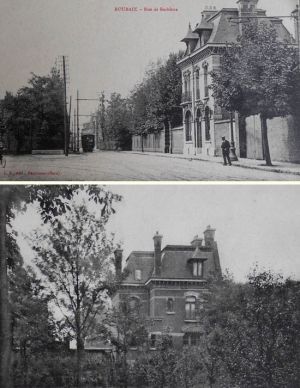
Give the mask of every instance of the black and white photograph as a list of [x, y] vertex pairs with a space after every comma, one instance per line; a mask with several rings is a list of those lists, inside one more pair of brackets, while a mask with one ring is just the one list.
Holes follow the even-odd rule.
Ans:
[[53, 0], [0, 0], [0, 388], [300, 388], [300, 0]]
[[299, 254], [300, 208], [298, 204], [300, 189], [299, 185], [97, 185], [71, 185], [0, 186], [1, 327], [1, 387], [83, 387], [137, 388], [142, 387], [190, 388], [249, 387], [254, 388], [298, 387], [300, 383], [299, 365], [300, 357], [300, 269]]
[[229, 181], [259, 181], [300, 180], [299, 89], [300, 82], [299, 63], [299, 2], [295, 0], [200, 0], [140, 0], [130, 3], [118, 0], [1, 0], [0, 11], [0, 179], [6, 181]]

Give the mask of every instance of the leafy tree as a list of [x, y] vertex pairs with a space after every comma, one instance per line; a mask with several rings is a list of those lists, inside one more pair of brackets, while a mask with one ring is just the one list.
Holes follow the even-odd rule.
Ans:
[[[156, 351], [145, 352], [143, 356], [137, 359], [134, 364], [133, 371], [137, 383], [143, 381], [145, 386], [162, 388], [173, 387], [177, 387], [178, 385], [176, 370], [177, 370], [178, 355], [175, 349], [173, 348], [172, 339], [168, 334], [163, 334], [160, 339], [157, 339], [155, 345]], [[137, 386], [141, 386], [138, 383]]]
[[[133, 133], [142, 135], [148, 132], [156, 130], [164, 126], [166, 131], [170, 131], [173, 125], [177, 125], [182, 123], [182, 110], [180, 106], [181, 100], [181, 72], [177, 64], [183, 53], [180, 52], [176, 54], [172, 52], [165, 63], [158, 62], [150, 67], [145, 76], [144, 80], [132, 90], [130, 98], [130, 103], [132, 114], [132, 123], [131, 125]], [[168, 136], [167, 143], [170, 140]]]
[[126, 388], [128, 385], [129, 374], [128, 355], [131, 348], [136, 348], [138, 352], [145, 346], [148, 336], [145, 324], [145, 317], [142, 311], [142, 306], [138, 301], [134, 299], [134, 307], [132, 304], [133, 300], [130, 299], [124, 296], [117, 305], [113, 307], [107, 312], [102, 329], [102, 336], [110, 340], [110, 342], [115, 349], [117, 354], [116, 365], [117, 385]]
[[126, 149], [130, 149], [131, 145], [131, 138], [129, 130], [130, 117], [130, 113], [128, 105], [126, 99], [122, 98], [120, 94], [116, 93], [112, 93], [106, 109], [105, 124], [106, 140], [110, 140], [115, 142], [117, 148]]
[[105, 234], [105, 225], [108, 218], [100, 218], [90, 212], [85, 204], [72, 206], [64, 217], [58, 217], [55, 223], [45, 232], [38, 229], [31, 238], [32, 247], [36, 253], [35, 260], [37, 266], [45, 278], [53, 299], [55, 303], [60, 310], [64, 317], [64, 322], [76, 339], [77, 347], [77, 359], [78, 385], [81, 381], [82, 354], [84, 347], [84, 340], [90, 332], [92, 326], [104, 307], [108, 296], [114, 289], [114, 278], [112, 272], [112, 263], [113, 241]]
[[68, 211], [68, 201], [80, 193], [85, 193], [89, 200], [94, 201], [101, 209], [101, 213], [104, 218], [109, 217], [113, 209], [112, 206], [113, 202], [120, 200], [119, 196], [115, 195], [99, 186], [94, 185], [88, 186], [71, 185], [59, 186], [24, 186], [2, 185], [0, 188], [0, 314], [1, 318], [0, 323], [0, 386], [11, 388], [12, 384], [11, 365], [11, 317], [8, 296], [8, 279], [7, 274], [9, 246], [7, 236], [9, 226], [15, 210], [25, 210], [27, 203], [35, 202], [39, 205], [39, 209], [41, 216], [45, 223], [55, 223], [56, 217]]
[[243, 32], [236, 43], [228, 46], [222, 57], [220, 70], [211, 73], [213, 94], [217, 104], [230, 112], [236, 111], [245, 117], [253, 115], [260, 115], [264, 156], [268, 166], [272, 165], [269, 149], [267, 120], [279, 116], [283, 117], [293, 112], [293, 108], [298, 82], [295, 81], [299, 78], [295, 67], [297, 63], [296, 50], [287, 42], [280, 42], [276, 30], [272, 27], [262, 22], [255, 22], [243, 25]]
[[[49, 296], [31, 268], [24, 268], [23, 265], [15, 267], [9, 274], [10, 286], [10, 297], [12, 316], [12, 336], [14, 351], [20, 353], [14, 367], [14, 379], [23, 387], [31, 386], [30, 382], [32, 373], [32, 364], [36, 358], [46, 353], [54, 347], [55, 341], [55, 326], [53, 317], [48, 308]], [[21, 371], [19, 377], [17, 371]]]
[[205, 382], [205, 367], [203, 362], [201, 358], [201, 353], [200, 353], [202, 349], [194, 346], [190, 347], [185, 347], [180, 351], [176, 351], [176, 366], [174, 372], [176, 376], [177, 386], [179, 387], [188, 388], [196, 386], [199, 386], [199, 383], [204, 384]]
[[284, 281], [281, 277], [266, 271], [259, 273], [255, 270], [249, 277], [247, 284], [243, 285], [224, 283], [219, 285], [219, 290], [215, 289], [208, 304], [210, 307], [207, 316], [211, 329], [217, 325], [221, 337], [219, 357], [230, 380], [227, 385], [259, 388], [266, 387], [293, 387], [299, 385], [299, 374], [297, 366], [299, 362], [299, 284], [289, 281]]
[[8, 131], [13, 133], [17, 142], [17, 151], [19, 151], [25, 139], [25, 131], [30, 132], [37, 143], [35, 146], [45, 149], [54, 149], [63, 147], [64, 126], [63, 83], [59, 73], [53, 68], [48, 76], [39, 76], [33, 73], [28, 82], [28, 86], [25, 86], [18, 90], [16, 95], [7, 92], [2, 102], [2, 107], [5, 112], [5, 125]]

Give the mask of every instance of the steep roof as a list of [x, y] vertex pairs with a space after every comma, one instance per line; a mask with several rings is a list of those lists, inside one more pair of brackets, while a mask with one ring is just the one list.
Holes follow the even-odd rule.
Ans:
[[198, 40], [199, 36], [195, 33], [192, 31], [190, 23], [189, 26], [188, 31], [186, 35], [181, 41], [183, 42], [187, 42], [191, 40]]
[[[191, 260], [196, 259], [205, 261], [203, 277], [206, 278], [211, 272], [218, 273], [221, 271], [216, 241], [211, 247], [204, 246], [196, 248], [190, 245], [168, 245], [163, 248], [161, 252], [161, 271], [160, 278], [175, 279], [195, 279], [192, 273], [192, 267]], [[153, 274], [154, 266], [154, 252], [133, 251], [129, 256], [127, 260], [126, 270], [128, 271], [128, 275], [123, 283], [138, 284], [142, 285], [143, 284], [152, 277], [157, 278], [157, 276]], [[141, 270], [141, 279], [137, 280], [135, 276], [135, 270]]]
[[[239, 12], [238, 8], [223, 8], [219, 11], [217, 11], [207, 17], [203, 17], [193, 30], [189, 29], [187, 36], [181, 40], [188, 45], [191, 41], [195, 42], [194, 36], [197, 35], [197, 43], [190, 47], [190, 51], [187, 49], [187, 54], [194, 52], [206, 45], [213, 44], [220, 44], [233, 43], [237, 41], [237, 38], [240, 33]], [[287, 29], [282, 22], [282, 19], [275, 17], [270, 17], [266, 16], [266, 11], [261, 9], [256, 8], [252, 16], [258, 16], [259, 23], [265, 23], [275, 28], [279, 41], [294, 44], [295, 40], [292, 35]], [[201, 40], [201, 35], [205, 35], [205, 39]]]
[[[124, 282], [134, 284], [144, 284], [149, 278], [152, 275], [154, 266], [154, 252], [133, 251], [129, 256], [126, 261], [127, 262], [126, 267], [127, 272], [128, 270], [128, 275], [124, 281]], [[135, 277], [135, 270], [141, 270], [141, 279], [137, 280]]]

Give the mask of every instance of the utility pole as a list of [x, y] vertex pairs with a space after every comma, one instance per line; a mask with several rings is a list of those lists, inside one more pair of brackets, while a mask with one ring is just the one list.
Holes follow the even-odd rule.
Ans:
[[65, 60], [65, 56], [62, 57], [63, 63], [63, 74], [64, 92], [64, 153], [67, 157], [68, 155], [67, 134], [68, 130], [67, 117], [67, 107], [66, 96], [67, 92], [66, 87], [66, 71]]
[[77, 145], [76, 149], [77, 147], [77, 152], [80, 152], [80, 147], [79, 130], [79, 90], [77, 90]]
[[76, 109], [74, 109], [73, 127], [73, 152], [77, 151], [76, 150]]
[[72, 96], [70, 96], [69, 103], [69, 107], [68, 120], [68, 124], [67, 141], [67, 155], [65, 156], [68, 156], [68, 153], [70, 145], [70, 141], [71, 125], [71, 112], [72, 100]]

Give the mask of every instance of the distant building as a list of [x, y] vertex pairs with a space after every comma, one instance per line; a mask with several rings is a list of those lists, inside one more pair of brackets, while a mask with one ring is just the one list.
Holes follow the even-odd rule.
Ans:
[[[150, 349], [155, 349], [158, 338], [165, 332], [172, 336], [174, 346], [179, 347], [186, 345], [195, 345], [199, 343], [203, 330], [201, 324], [201, 311], [204, 307], [207, 294], [209, 292], [208, 279], [212, 277], [221, 277], [221, 270], [218, 249], [215, 239], [215, 229], [208, 226], [204, 233], [204, 239], [195, 236], [189, 245], [168, 245], [162, 248], [162, 236], [157, 232], [153, 238], [154, 244], [153, 251], [133, 251], [126, 260], [125, 269], [128, 273], [127, 277], [122, 281], [114, 298], [114, 304], [123, 299], [129, 301], [130, 305], [139, 304], [142, 313], [147, 317]], [[120, 274], [122, 270], [122, 250], [116, 250], [115, 255], [116, 273]]]
[[[221, 137], [225, 135], [227, 139], [231, 139], [231, 127], [238, 156], [248, 158], [263, 159], [263, 152], [259, 117], [250, 117], [243, 121], [239, 120], [238, 116], [232, 118], [230, 113], [223, 110], [215, 104], [209, 84], [211, 83], [210, 72], [219, 68], [222, 54], [227, 43], [236, 42], [237, 36], [241, 33], [242, 23], [237, 22], [240, 17], [257, 16], [259, 21], [267, 23], [275, 28], [278, 35], [278, 39], [296, 45], [295, 40], [283, 24], [281, 19], [276, 17], [269, 18], [264, 10], [257, 8], [258, 0], [237, 0], [239, 8], [223, 8], [219, 11], [214, 7], [206, 7], [202, 13], [202, 17], [198, 24], [193, 28], [189, 25], [187, 34], [182, 40], [186, 45], [185, 56], [178, 63], [182, 73], [182, 101], [184, 134], [183, 145], [183, 153], [189, 155], [200, 155], [221, 156]], [[274, 160], [289, 161], [300, 161], [300, 135], [297, 129], [297, 124], [292, 117], [269, 119], [269, 139], [271, 155]]]

